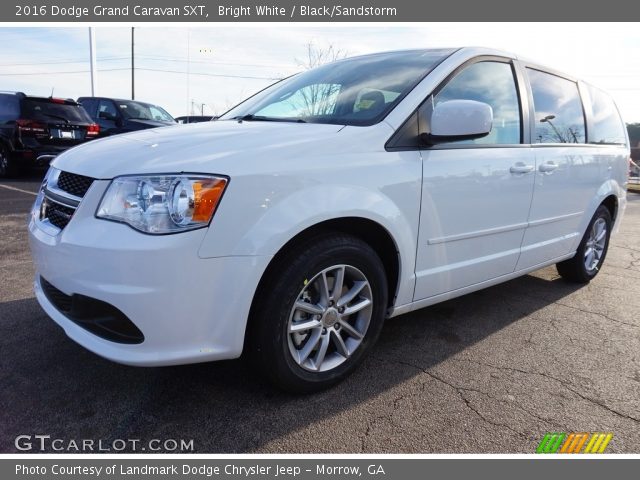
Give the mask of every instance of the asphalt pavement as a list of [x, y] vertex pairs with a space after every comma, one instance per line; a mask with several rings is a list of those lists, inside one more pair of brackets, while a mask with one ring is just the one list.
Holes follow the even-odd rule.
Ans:
[[[585, 287], [563, 282], [552, 266], [515, 280], [388, 321], [373, 352], [350, 379], [326, 392], [309, 396], [292, 396], [273, 389], [247, 367], [242, 360], [164, 368], [133, 368], [109, 362], [77, 346], [40, 310], [32, 291], [33, 267], [28, 249], [26, 219], [41, 177], [36, 174], [0, 183], [0, 452], [17, 452], [16, 437], [42, 435], [61, 440], [54, 445], [66, 448], [85, 439], [104, 449], [126, 445], [125, 452], [153, 445], [167, 451], [182, 440], [198, 453], [533, 453], [546, 432], [613, 432], [607, 453], [640, 453], [640, 194], [629, 193], [629, 202], [620, 233], [613, 237], [606, 263], [597, 278]], [[32, 453], [39, 451], [40, 441], [33, 441]], [[49, 442], [44, 450], [54, 451]], [[24, 437], [17, 444], [25, 448]]]

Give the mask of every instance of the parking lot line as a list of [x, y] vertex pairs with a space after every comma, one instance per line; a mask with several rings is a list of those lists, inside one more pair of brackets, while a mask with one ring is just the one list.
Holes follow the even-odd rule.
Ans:
[[0, 183], [0, 187], [6, 189], [24, 193], [35, 196], [39, 195], [38, 194], [31, 191], [26, 190], [10, 186], [6, 185], [1, 185]]

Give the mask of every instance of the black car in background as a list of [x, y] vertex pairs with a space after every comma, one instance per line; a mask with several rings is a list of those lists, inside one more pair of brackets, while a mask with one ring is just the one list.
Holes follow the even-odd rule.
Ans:
[[206, 116], [198, 115], [200, 116], [193, 115], [188, 116], [184, 116], [176, 117], [175, 119], [177, 123], [184, 124], [196, 123], [205, 122], [216, 120], [219, 116]]
[[119, 99], [100, 97], [79, 97], [78, 101], [92, 118], [100, 127], [100, 136], [106, 136], [152, 128], [177, 124], [174, 118], [161, 107], [149, 103], [132, 100]]
[[0, 178], [16, 173], [17, 169], [35, 166], [46, 166], [54, 158], [68, 148], [97, 137], [99, 133], [99, 127], [79, 104], [73, 100], [48, 97], [29, 96], [21, 92], [0, 92]]

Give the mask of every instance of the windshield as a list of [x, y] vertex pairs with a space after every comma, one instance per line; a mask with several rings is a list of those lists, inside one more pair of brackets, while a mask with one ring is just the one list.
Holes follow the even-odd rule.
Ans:
[[383, 119], [405, 95], [409, 93], [436, 65], [453, 52], [453, 50], [412, 50], [414, 51], [391, 52], [351, 58], [322, 66], [299, 74], [275, 84], [227, 112], [220, 120], [240, 119], [323, 123], [347, 125], [371, 125]]
[[152, 104], [133, 101], [120, 100], [115, 102], [118, 108], [125, 118], [130, 119], [135, 119], [150, 120], [175, 123], [175, 121], [172, 116], [160, 107]]

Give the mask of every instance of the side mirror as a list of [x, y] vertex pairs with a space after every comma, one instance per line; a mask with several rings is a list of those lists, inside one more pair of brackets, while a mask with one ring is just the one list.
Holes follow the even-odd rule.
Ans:
[[492, 107], [486, 103], [470, 100], [450, 100], [438, 104], [433, 110], [430, 120], [430, 133], [424, 133], [420, 136], [426, 143], [434, 144], [458, 140], [466, 140], [484, 137], [491, 132], [493, 120]]

